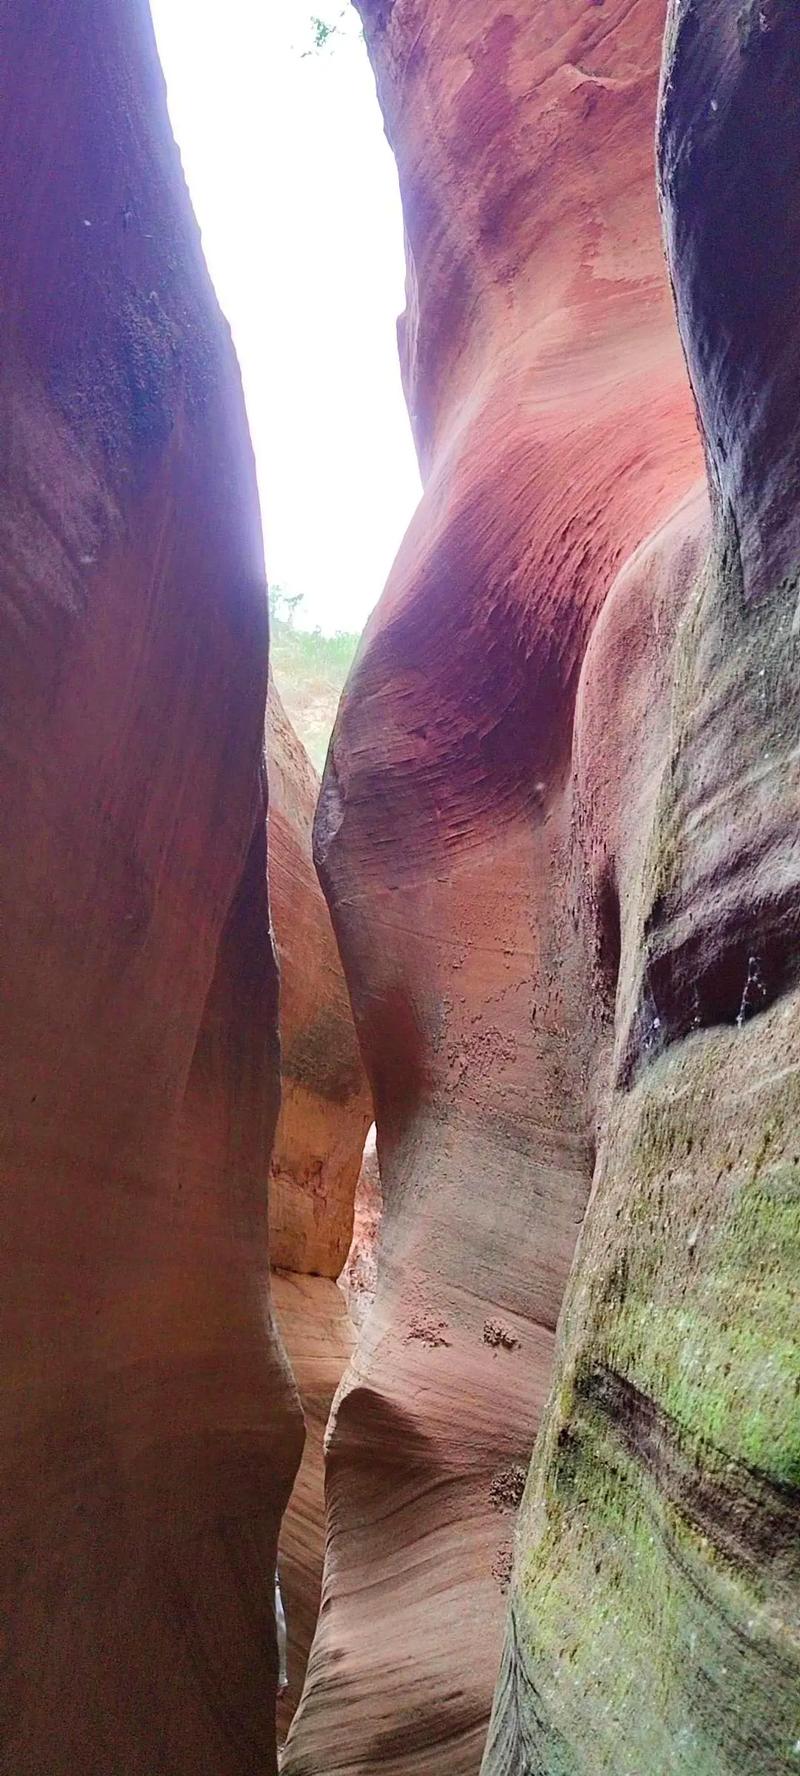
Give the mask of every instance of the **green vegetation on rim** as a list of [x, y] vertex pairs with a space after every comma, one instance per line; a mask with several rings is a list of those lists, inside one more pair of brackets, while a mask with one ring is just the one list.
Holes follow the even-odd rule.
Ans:
[[343, 687], [360, 639], [357, 633], [341, 632], [326, 637], [318, 627], [310, 631], [295, 627], [295, 619], [302, 602], [302, 595], [291, 597], [279, 587], [272, 587], [269, 594], [271, 639], [270, 654], [272, 670], [279, 694], [291, 722], [317, 770], [322, 771]]

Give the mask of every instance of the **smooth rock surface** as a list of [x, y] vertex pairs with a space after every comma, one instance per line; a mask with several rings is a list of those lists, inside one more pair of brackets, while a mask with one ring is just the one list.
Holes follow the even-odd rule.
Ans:
[[277, 1704], [279, 1740], [283, 1741], [299, 1699], [319, 1609], [325, 1533], [323, 1438], [331, 1402], [352, 1351], [353, 1332], [344, 1297], [335, 1282], [345, 1264], [352, 1237], [355, 1196], [371, 1114], [370, 1098], [333, 931], [312, 859], [312, 825], [320, 781], [286, 714], [275, 683], [270, 680], [267, 716], [267, 753], [270, 785], [269, 844], [270, 897], [280, 972], [281, 1102], [270, 1171], [270, 1250], [277, 1315], [303, 1405], [306, 1427], [304, 1454], [280, 1536], [281, 1588], [288, 1628], [288, 1688]]
[[368, 1135], [355, 1196], [353, 1238], [345, 1267], [339, 1280], [354, 1327], [360, 1327], [369, 1315], [375, 1298], [378, 1275], [378, 1253], [383, 1201], [377, 1153], [376, 1132], [373, 1125]]
[[296, 1483], [281, 1526], [279, 1549], [280, 1578], [288, 1631], [288, 1689], [278, 1704], [279, 1741], [284, 1737], [299, 1701], [320, 1604], [325, 1534], [323, 1444], [331, 1404], [352, 1352], [354, 1331], [341, 1289], [327, 1278], [275, 1272], [271, 1280], [275, 1310], [304, 1408], [306, 1439]]
[[336, 1279], [342, 1270], [351, 1244], [354, 1200], [368, 1127], [372, 1119], [371, 1102], [334, 935], [312, 858], [312, 826], [319, 788], [318, 776], [287, 716], [274, 681], [270, 682], [267, 716], [267, 751], [270, 785], [269, 840], [271, 906], [280, 971], [281, 1106], [273, 1149], [270, 1179], [270, 1253], [275, 1268]]
[[512, 1611], [484, 1775], [628, 1776], [646, 1769], [678, 1776], [790, 1776], [800, 1758], [800, 1293], [800, 993], [799, 721], [797, 336], [800, 19], [789, 4], [729, 7], [678, 0], [669, 9], [658, 136], [660, 186], [671, 275], [707, 453], [711, 530], [703, 497], [680, 510], [616, 584], [586, 655], [576, 731], [576, 774], [596, 939], [616, 924], [616, 947], [605, 944], [609, 1029], [597, 1172], [561, 1328], [558, 1376], [521, 1514]]
[[44, 0], [36, 7], [14, 0], [3, 8], [0, 126], [1, 433], [0, 530], [0, 1022], [3, 1081], [0, 1170], [4, 1206], [0, 1290], [0, 1599], [3, 1617], [0, 1764], [5, 1776], [198, 1776], [266, 1776], [275, 1769], [273, 1576], [279, 1520], [299, 1457], [302, 1432], [298, 1402], [271, 1322], [264, 1190], [278, 1095], [276, 972], [267, 934], [263, 729], [267, 670], [266, 594], [255, 481], [237, 365], [209, 283], [166, 112], [163, 84], [145, 0]]
[[663, 263], [651, 154], [664, 8], [657, 3], [442, 5], [437, 0], [365, 0], [360, 8], [400, 178], [407, 234], [408, 306], [399, 331], [405, 383], [426, 489], [345, 690], [323, 784], [315, 838], [374, 1096], [384, 1203], [377, 1294], [334, 1410], [328, 1453], [328, 1531], [323, 1611], [284, 1767], [293, 1776], [476, 1772], [481, 1759], [502, 1637], [515, 1509], [551, 1379], [555, 1327], [591, 1182], [603, 1012], [595, 1000], [593, 955], [582, 926], [571, 758], [577, 684], [591, 630], [622, 565], [683, 499], [701, 471], [696, 429]]

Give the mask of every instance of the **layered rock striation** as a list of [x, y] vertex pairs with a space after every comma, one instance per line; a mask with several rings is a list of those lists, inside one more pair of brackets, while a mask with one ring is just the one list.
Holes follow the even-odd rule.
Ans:
[[301, 1450], [301, 1410], [271, 1321], [264, 1190], [278, 1099], [277, 976], [268, 936], [263, 742], [268, 618], [255, 481], [235, 354], [211, 290], [170, 127], [145, 0], [46, 0], [36, 9], [12, 2], [3, 13], [0, 244], [2, 288], [0, 583], [0, 1009], [3, 1065], [0, 1464], [3, 1662], [0, 1768], [10, 1776], [156, 1776], [213, 1768], [216, 1776], [275, 1771], [273, 1581], [278, 1526]]
[[346, 987], [329, 916], [312, 861], [312, 829], [319, 788], [319, 778], [285, 712], [274, 681], [268, 697], [267, 745], [270, 785], [269, 837], [271, 906], [280, 970], [281, 1106], [273, 1149], [270, 1182], [270, 1250], [273, 1267], [336, 1279], [343, 1269], [352, 1239], [354, 1198], [372, 1113], [369, 1092], [356, 1039]]
[[324, 1439], [332, 1401], [351, 1356], [354, 1334], [343, 1293], [334, 1281], [323, 1277], [283, 1271], [272, 1274], [272, 1294], [281, 1334], [287, 1349], [303, 1408], [306, 1436], [297, 1478], [281, 1526], [278, 1555], [281, 1591], [287, 1628], [287, 1689], [279, 1696], [277, 1712], [278, 1740], [282, 1744], [299, 1702], [320, 1607], [325, 1535]]
[[[797, 326], [800, 24], [793, 0], [670, 0], [662, 0], [359, 1], [405, 206], [408, 278], [400, 357], [426, 490], [347, 684], [320, 796], [314, 847], [348, 981], [346, 989], [311, 866], [314, 775], [274, 699], [269, 863], [282, 968], [284, 1102], [272, 1164], [275, 1288], [307, 1407], [309, 1448], [281, 1541], [294, 1706], [321, 1588], [323, 1452], [328, 1523], [319, 1622], [282, 1769], [300, 1776], [788, 1776], [800, 1754], [798, 1363], [798, 751]], [[173, 143], [145, 0], [47, 0], [34, 19], [14, 0], [4, 34], [0, 547], [0, 1013], [4, 1061], [0, 1587], [4, 1622], [0, 1770], [8, 1776], [275, 1772], [273, 1579], [280, 1522], [301, 1452], [301, 1410], [270, 1304], [265, 1195], [279, 1098], [277, 972], [269, 936], [264, 751], [266, 604], [255, 481], [235, 358], [210, 287]], [[377, 1113], [380, 1193], [365, 1197], [350, 1282], [363, 1296], [355, 1339], [334, 1281], [346, 1256], [369, 1104], [359, 1047]]]
[[425, 494], [366, 635], [343, 698], [319, 801], [315, 841], [375, 1099], [384, 1206], [377, 1294], [337, 1401], [328, 1440], [328, 1540], [321, 1620], [284, 1767], [291, 1772], [476, 1772], [481, 1759], [502, 1636], [515, 1509], [551, 1380], [556, 1323], [592, 1178], [614, 968], [614, 905], [603, 899], [604, 1000], [587, 917], [573, 753], [576, 695], [590, 635], [621, 568], [687, 497], [702, 468], [695, 423], [663, 262], [651, 153], [664, 11], [659, 4], [442, 6], [426, 0], [360, 6], [401, 186], [407, 234], [408, 304], [399, 332], [405, 386], [425, 481]]
[[542, 1770], [577, 1776], [656, 1769], [672, 1776], [787, 1776], [797, 1766], [800, 1687], [800, 1461], [798, 1457], [800, 1186], [798, 1127], [800, 892], [796, 831], [800, 792], [798, 752], [797, 350], [796, 204], [800, 135], [791, 98], [800, 75], [800, 27], [795, 9], [780, 4], [735, 8], [678, 2], [669, 7], [658, 126], [658, 173], [669, 265], [706, 454], [710, 500], [683, 507], [615, 584], [585, 660], [574, 748], [591, 908], [611, 899], [619, 909], [617, 962], [610, 976], [609, 1082], [593, 1189], [562, 1324], [557, 1381], [523, 1503], [512, 1612], [483, 1776]]
[[278, 1703], [279, 1737], [284, 1736], [299, 1700], [319, 1608], [325, 1529], [323, 1463], [323, 1438], [331, 1402], [351, 1353], [353, 1338], [345, 1298], [335, 1283], [347, 1260], [353, 1232], [354, 1200], [372, 1111], [344, 980], [328, 912], [312, 862], [312, 827], [320, 781], [286, 714], [275, 684], [271, 679], [267, 707], [267, 753], [270, 785], [269, 826], [270, 899], [280, 974], [281, 1102], [270, 1167], [269, 1212], [273, 1299], [304, 1409], [306, 1440], [296, 1484], [281, 1526], [279, 1551], [280, 1579], [288, 1632], [288, 1687]]

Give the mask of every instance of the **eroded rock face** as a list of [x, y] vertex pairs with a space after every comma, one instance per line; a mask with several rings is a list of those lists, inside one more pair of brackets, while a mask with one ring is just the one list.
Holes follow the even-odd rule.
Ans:
[[297, 1479], [281, 1527], [279, 1550], [280, 1580], [285, 1609], [288, 1639], [288, 1688], [278, 1703], [279, 1741], [284, 1737], [299, 1701], [320, 1605], [325, 1533], [323, 1444], [331, 1404], [352, 1352], [354, 1333], [344, 1297], [337, 1284], [326, 1278], [284, 1272], [273, 1275], [272, 1286], [276, 1312], [303, 1405], [307, 1435]]
[[659, 129], [659, 172], [670, 268], [706, 446], [711, 510], [710, 533], [701, 504], [683, 509], [615, 586], [586, 656], [576, 732], [576, 768], [590, 881], [621, 908], [618, 966], [611, 977], [610, 1090], [601, 1125], [597, 1172], [562, 1325], [559, 1375], [523, 1505], [511, 1619], [484, 1776], [539, 1770], [577, 1776], [656, 1769], [672, 1776], [785, 1776], [797, 1766], [800, 1683], [800, 1451], [798, 1446], [800, 1187], [798, 771], [797, 212], [800, 136], [793, 99], [800, 73], [800, 20], [790, 5], [728, 7], [680, 2], [669, 8]]
[[346, 1300], [349, 1314], [355, 1327], [360, 1327], [368, 1316], [374, 1303], [378, 1274], [378, 1252], [383, 1202], [374, 1126], [368, 1135], [355, 1196], [353, 1238], [346, 1265], [339, 1281]]
[[273, 681], [268, 698], [267, 745], [270, 782], [270, 895], [281, 976], [280, 1021], [282, 1060], [282, 1101], [273, 1150], [270, 1189], [270, 1248], [273, 1267], [337, 1279], [347, 1258], [352, 1235], [354, 1199], [371, 1112], [369, 1092], [355, 1034], [349, 1000], [329, 916], [312, 861], [312, 826], [319, 788], [318, 776], [290, 723]]
[[334, 1412], [328, 1454], [329, 1527], [323, 1612], [284, 1768], [296, 1776], [326, 1769], [333, 1742], [340, 1772], [476, 1772], [481, 1759], [506, 1605], [513, 1513], [551, 1379], [555, 1326], [591, 1181], [607, 1007], [596, 991], [594, 955], [583, 930], [583, 867], [572, 765], [575, 698], [589, 635], [620, 568], [686, 497], [701, 468], [693, 414], [663, 266], [651, 156], [663, 13], [660, 4], [438, 5], [435, 0], [364, 1], [361, 11], [402, 186], [408, 245], [408, 308], [400, 329], [405, 383], [426, 482], [425, 493], [347, 685], [323, 785], [315, 839], [373, 1089], [384, 1201], [377, 1295]]
[[[368, 1140], [356, 1191], [352, 1246], [338, 1284], [325, 1277], [282, 1271], [273, 1274], [273, 1295], [280, 1327], [303, 1404], [306, 1426], [306, 1439], [298, 1477], [282, 1522], [279, 1547], [280, 1579], [288, 1629], [288, 1687], [278, 1703], [279, 1744], [283, 1742], [299, 1703], [320, 1609], [326, 1532], [324, 1445], [331, 1406], [353, 1352], [356, 1332], [371, 1308], [377, 1277], [377, 1241], [381, 1210], [381, 1195], [373, 1130]], [[345, 1041], [353, 1043], [352, 1026], [348, 1027]], [[335, 1137], [336, 1120], [330, 1126]], [[334, 1199], [334, 1215], [340, 1205]]]
[[145, 0], [7, 5], [3, 16], [0, 245], [2, 271], [0, 699], [2, 1124], [3, 1223], [0, 1424], [0, 1584], [4, 1624], [0, 1768], [10, 1776], [155, 1776], [211, 1770], [226, 1776], [275, 1770], [273, 1577], [278, 1525], [300, 1452], [300, 1410], [270, 1318], [264, 1188], [277, 1103], [276, 972], [267, 938], [263, 735], [267, 663], [266, 599], [254, 473], [235, 358], [208, 281], [167, 115]]
[[267, 715], [267, 748], [270, 786], [269, 837], [270, 898], [281, 977], [280, 1013], [282, 1100], [273, 1149], [270, 1180], [270, 1252], [276, 1313], [305, 1411], [306, 1441], [297, 1481], [280, 1530], [280, 1577], [288, 1630], [288, 1688], [278, 1705], [279, 1737], [283, 1739], [299, 1699], [319, 1609], [325, 1532], [323, 1438], [331, 1402], [351, 1354], [353, 1333], [344, 1297], [335, 1282], [345, 1264], [352, 1235], [355, 1193], [372, 1109], [333, 931], [312, 860], [312, 824], [320, 782], [271, 682]]

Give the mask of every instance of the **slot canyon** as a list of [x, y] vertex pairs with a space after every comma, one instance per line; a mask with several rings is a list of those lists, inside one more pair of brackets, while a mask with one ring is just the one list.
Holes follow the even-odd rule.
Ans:
[[[4, 0], [2, 19], [0, 637], [0, 1169], [4, 1198], [0, 1299], [0, 1771], [3, 1776], [452, 1776], [789, 1776], [800, 1768], [800, 545], [800, 10], [784, 0], [355, 0], [403, 199], [407, 284], [397, 343], [424, 493], [350, 669], [320, 783], [270, 676], [267, 587], [255, 469], [236, 353], [211, 283], [169, 119], [148, 0]], [[288, 1622], [288, 1687], [278, 1695], [277, 1569]]]

